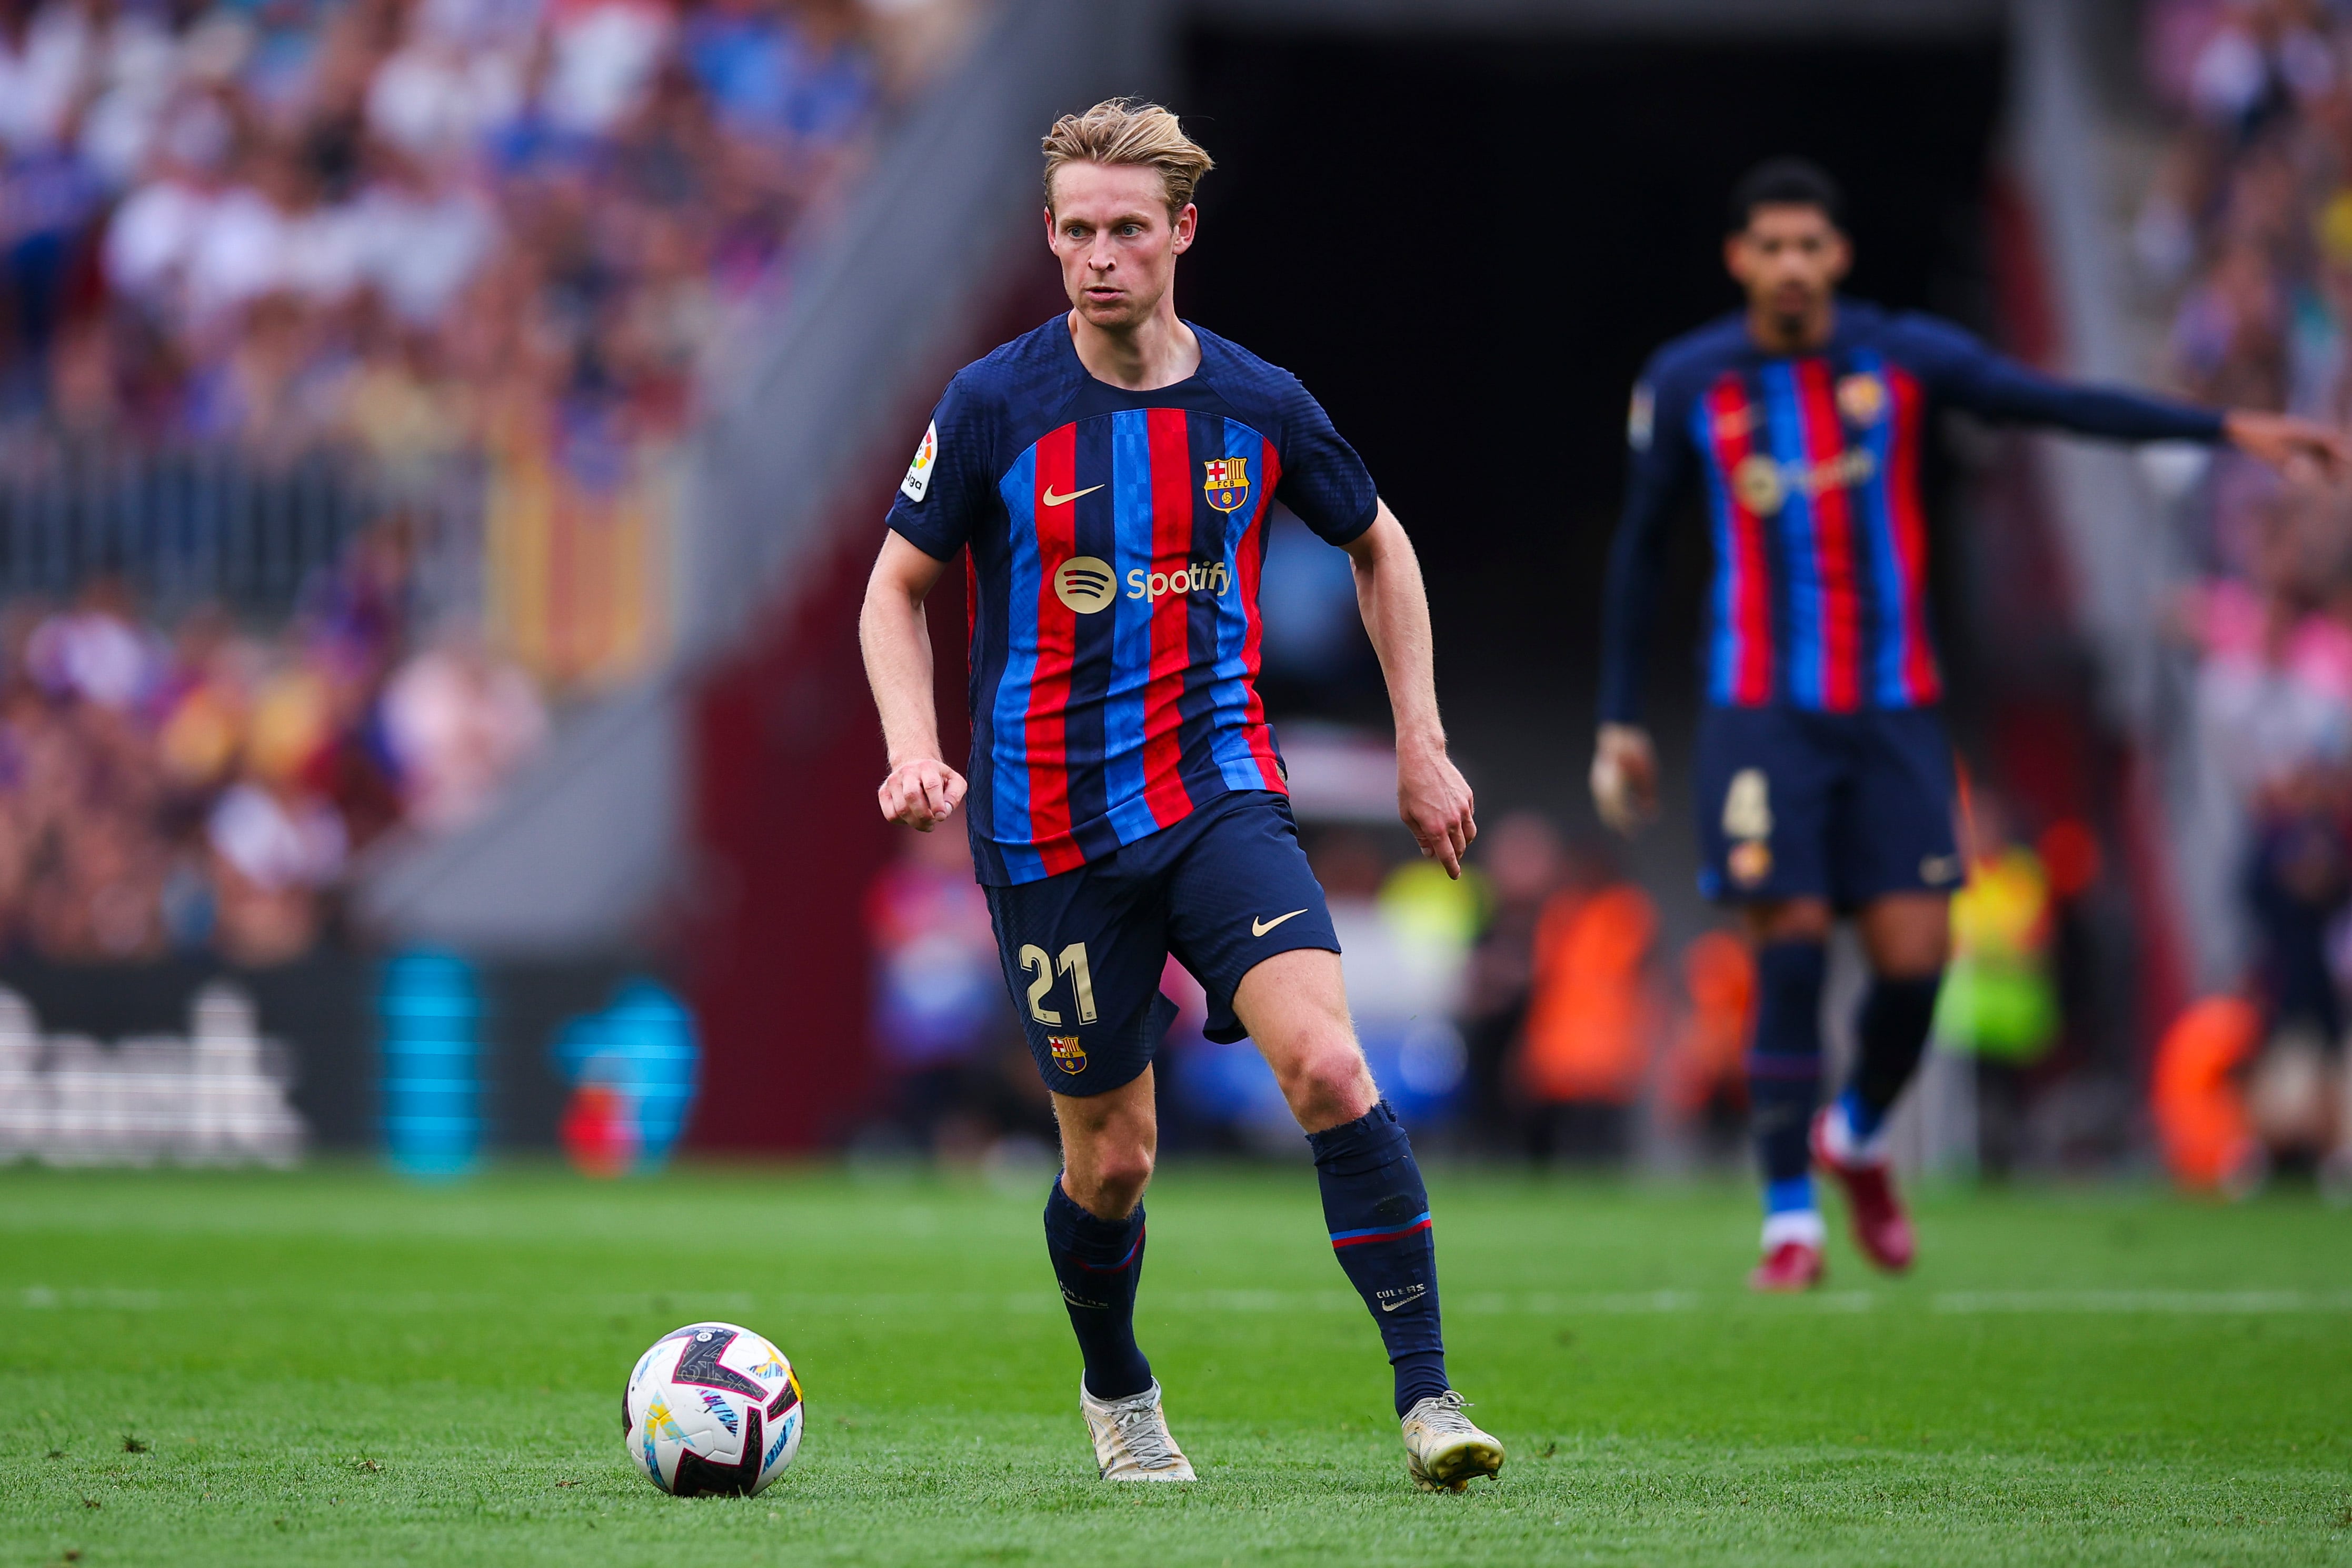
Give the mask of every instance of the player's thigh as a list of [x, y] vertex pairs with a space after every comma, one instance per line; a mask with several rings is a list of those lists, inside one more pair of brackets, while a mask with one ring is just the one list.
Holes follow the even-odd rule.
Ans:
[[[1861, 910], [1897, 894], [1947, 894], [1959, 883], [1963, 871], [1955, 839], [1956, 779], [1950, 747], [1938, 715], [1914, 708], [1854, 716], [1853, 777], [1844, 808], [1832, 821], [1832, 876], [1837, 903], [1842, 909]], [[1899, 906], [1887, 917], [1895, 925], [1904, 925]]]
[[[1220, 1042], [1236, 1041], [1248, 1032], [1234, 1009], [1234, 999], [1245, 976], [1267, 959], [1297, 950], [1318, 950], [1331, 955], [1334, 988], [1339, 946], [1322, 889], [1307, 861], [1286, 799], [1270, 792], [1251, 791], [1223, 797], [1204, 810], [1215, 812], [1171, 866], [1164, 889], [1169, 947], [1202, 985], [1209, 1004], [1205, 1035]], [[1337, 997], [1341, 1019], [1345, 1016], [1344, 989]]]
[[1168, 948], [1161, 906], [1150, 887], [1097, 866], [1085, 866], [1042, 881], [986, 890], [1005, 979], [1043, 1083], [1057, 1095], [1095, 1096], [1135, 1081], [1148, 1066], [1176, 1009], [1158, 990]]
[[1827, 899], [1832, 894], [1828, 852], [1829, 823], [1843, 778], [1843, 760], [1808, 721], [1814, 716], [1778, 707], [1710, 707], [1701, 715], [1695, 757], [1694, 783], [1702, 893], [1711, 898], [1748, 905]]

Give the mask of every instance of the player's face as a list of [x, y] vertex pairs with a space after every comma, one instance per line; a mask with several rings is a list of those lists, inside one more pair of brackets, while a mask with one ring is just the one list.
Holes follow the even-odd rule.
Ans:
[[1806, 320], [1818, 310], [1846, 275], [1852, 260], [1849, 242], [1819, 208], [1807, 205], [1760, 205], [1753, 209], [1748, 228], [1727, 240], [1726, 259], [1728, 269], [1748, 293], [1751, 305], [1787, 323]]
[[1149, 319], [1170, 292], [1176, 258], [1192, 244], [1197, 214], [1190, 204], [1171, 218], [1160, 172], [1149, 167], [1074, 162], [1057, 169], [1053, 183], [1054, 205], [1045, 213], [1050, 246], [1061, 264], [1066, 290], [1075, 309], [1097, 327], [1118, 331]]

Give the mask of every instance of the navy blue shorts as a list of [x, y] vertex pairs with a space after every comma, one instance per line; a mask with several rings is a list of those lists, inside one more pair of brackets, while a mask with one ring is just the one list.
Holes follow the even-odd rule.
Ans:
[[1951, 891], [1962, 878], [1954, 836], [1955, 780], [1951, 752], [1937, 711], [1928, 708], [1837, 714], [1774, 707], [1709, 707], [1699, 721], [1696, 762], [1696, 800], [1701, 852], [1700, 890], [1710, 898], [1744, 902], [1819, 897], [1847, 912], [1890, 893]]
[[1302, 948], [1340, 950], [1324, 896], [1300, 847], [1287, 799], [1269, 791], [1234, 791], [1216, 798], [1175, 824], [1071, 871], [1024, 884], [985, 888], [1006, 980], [1041, 1077], [1051, 1091], [1077, 1097], [1107, 1092], [1134, 1080], [1149, 1066], [1177, 1009], [1158, 989], [1171, 953], [1201, 982], [1208, 997], [1207, 1038], [1229, 1043], [1245, 1036], [1232, 1009], [1234, 992], [1251, 967], [1277, 953]]

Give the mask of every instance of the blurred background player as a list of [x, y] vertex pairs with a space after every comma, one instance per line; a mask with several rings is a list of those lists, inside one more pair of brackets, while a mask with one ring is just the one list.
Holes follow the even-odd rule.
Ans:
[[[2222, 413], [2119, 391], [2066, 385], [1995, 355], [1960, 329], [1924, 315], [1891, 315], [1835, 292], [1852, 264], [1836, 184], [1811, 163], [1778, 159], [1749, 172], [1732, 196], [1724, 257], [1748, 306], [1665, 346], [1647, 364], [1632, 399], [1628, 499], [1610, 559], [1593, 797], [1605, 821], [1627, 832], [1655, 812], [1656, 756], [1640, 720], [1643, 663], [1673, 507], [1694, 475], [1704, 475], [1714, 549], [1695, 784], [1705, 894], [1738, 905], [1756, 956], [1759, 1008], [1749, 1055], [1751, 1124], [1767, 1185], [1759, 1290], [1803, 1290], [1822, 1278], [1823, 1233], [1808, 1170], [1817, 1161], [1846, 1189], [1857, 1244], [1882, 1269], [1907, 1267], [1915, 1239], [1889, 1177], [1883, 1129], [1927, 1042], [1949, 943], [1948, 899], [1965, 872], [1954, 841], [1952, 760], [1937, 710], [1943, 688], [1927, 619], [1921, 445], [1934, 407], [2114, 439], [2226, 443], [2274, 465], [2346, 465], [2343, 438], [2313, 422], [2242, 410]], [[1873, 976], [1856, 1017], [1857, 1066], [1837, 1097], [1818, 1111], [1825, 941], [1837, 916], [1853, 915]]]
[[1255, 1040], [1313, 1148], [1331, 1242], [1388, 1346], [1411, 1477], [1423, 1489], [1456, 1489], [1501, 1467], [1502, 1447], [1468, 1420], [1445, 1375], [1428, 1196], [1402, 1126], [1374, 1084], [1350, 1025], [1331, 914], [1297, 841], [1280, 758], [1255, 688], [1265, 514], [1275, 497], [1353, 561], [1365, 622], [1391, 686], [1401, 815], [1423, 850], [1455, 875], [1475, 832], [1471, 790], [1447, 756], [1434, 695], [1428, 608], [1412, 548], [1355, 454], [1296, 379], [1175, 315], [1172, 270], [1196, 233], [1192, 190], [1212, 162], [1164, 109], [1114, 99], [1058, 121], [1045, 140], [1046, 230], [1072, 308], [960, 372], [942, 399], [894, 505], [860, 622], [891, 769], [877, 794], [884, 817], [930, 832], [966, 801], [967, 783], [941, 758], [923, 601], [957, 553], [969, 549], [972, 586], [972, 770], [966, 822], [1011, 991], [1061, 1128], [1065, 1164], [1045, 1210], [1048, 1249], [1085, 1361], [1080, 1400], [1105, 1479], [1192, 1480], [1132, 1326], [1158, 1132], [1151, 1061], [1177, 1010], [1158, 988], [1171, 953], [1209, 992], [1209, 1039]]

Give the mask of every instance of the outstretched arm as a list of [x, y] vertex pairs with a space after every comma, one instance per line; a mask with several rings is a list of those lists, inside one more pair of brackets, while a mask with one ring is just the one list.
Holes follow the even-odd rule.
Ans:
[[2058, 428], [2094, 436], [2133, 441], [2184, 440], [2231, 445], [2279, 468], [2307, 461], [2333, 478], [2352, 470], [2352, 449], [2342, 432], [2314, 421], [2252, 410], [2217, 411], [2126, 389], [2074, 382], [2051, 377], [1997, 353], [1956, 329], [1915, 319], [1915, 329], [1932, 344], [1930, 360], [1938, 362], [1940, 391], [1952, 403], [1989, 418]]
[[927, 832], [950, 816], [966, 793], [966, 780], [941, 759], [934, 701], [933, 660], [922, 602], [943, 571], [944, 565], [894, 532], [887, 534], [870, 578], [860, 618], [860, 640], [870, 685], [881, 719], [890, 771], [877, 793], [884, 818]]
[[1474, 797], [1466, 781], [1449, 758], [1434, 692], [1433, 635], [1423, 580], [1414, 550], [1400, 522], [1381, 501], [1372, 526], [1345, 547], [1351, 559], [1361, 615], [1381, 663], [1391, 701], [1396, 739], [1400, 816], [1425, 854], [1440, 860], [1451, 876], [1459, 877], [1463, 854], [1476, 837]]

